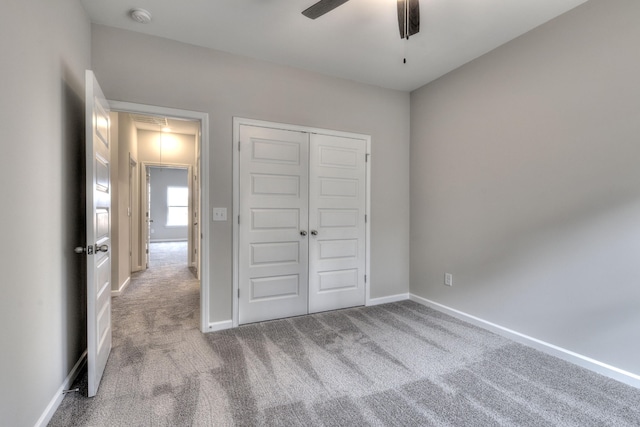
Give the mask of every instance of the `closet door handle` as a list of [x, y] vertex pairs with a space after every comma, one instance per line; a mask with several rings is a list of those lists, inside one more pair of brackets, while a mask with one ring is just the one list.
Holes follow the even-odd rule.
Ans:
[[303, 230], [301, 230], [300, 233], [301, 236], [305, 236], [307, 235], [307, 231]]
[[318, 235], [318, 231], [316, 230], [312, 230], [311, 233], [311, 235], [316, 236]]

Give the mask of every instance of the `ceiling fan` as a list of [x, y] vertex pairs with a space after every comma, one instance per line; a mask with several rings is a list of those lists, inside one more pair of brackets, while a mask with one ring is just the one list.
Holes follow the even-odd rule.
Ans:
[[[398, 21], [400, 34], [401, 39], [407, 39], [411, 36], [419, 32], [420, 28], [419, 0], [397, 0]], [[320, 0], [302, 12], [303, 15], [311, 19], [315, 19], [327, 13], [350, 0]]]

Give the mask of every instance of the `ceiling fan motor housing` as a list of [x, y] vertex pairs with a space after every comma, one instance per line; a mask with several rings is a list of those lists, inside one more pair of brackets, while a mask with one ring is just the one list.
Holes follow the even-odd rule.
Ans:
[[400, 38], [407, 39], [413, 35], [418, 33], [420, 29], [420, 19], [419, 0], [397, 0], [398, 21], [400, 34]]
[[[401, 38], [406, 38], [419, 32], [420, 26], [419, 0], [397, 0], [398, 23]], [[331, 11], [350, 0], [320, 0], [309, 7], [302, 12], [303, 15], [311, 19], [316, 19]]]

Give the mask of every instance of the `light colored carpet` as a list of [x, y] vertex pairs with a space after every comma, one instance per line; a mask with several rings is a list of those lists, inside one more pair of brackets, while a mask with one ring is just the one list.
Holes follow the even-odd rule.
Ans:
[[254, 324], [204, 335], [198, 331], [198, 283], [186, 267], [170, 266], [177, 256], [167, 256], [162, 264], [133, 277], [129, 291], [113, 301], [114, 345], [97, 397], [89, 399], [77, 394], [67, 396], [49, 425], [56, 426], [323, 426], [640, 426], [640, 391], [513, 342], [410, 301], [371, 307], [363, 307]]

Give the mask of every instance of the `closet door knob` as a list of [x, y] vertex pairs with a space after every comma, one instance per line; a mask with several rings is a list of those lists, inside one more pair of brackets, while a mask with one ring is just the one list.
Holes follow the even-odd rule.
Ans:
[[311, 233], [311, 235], [316, 236], [318, 235], [318, 231], [316, 230], [312, 230]]
[[307, 231], [303, 230], [301, 230], [300, 233], [301, 236], [305, 236], [307, 235]]

